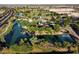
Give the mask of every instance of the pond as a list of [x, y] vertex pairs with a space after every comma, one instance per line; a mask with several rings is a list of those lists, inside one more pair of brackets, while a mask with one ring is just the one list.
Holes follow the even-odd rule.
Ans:
[[10, 45], [17, 43], [21, 40], [19, 39], [29, 38], [31, 35], [28, 33], [23, 34], [22, 29], [23, 31], [21, 24], [20, 25], [19, 21], [14, 21], [14, 24], [12, 29], [7, 35], [6, 34], [4, 38], [7, 44], [8, 43]]
[[75, 43], [76, 42], [74, 38], [72, 38], [69, 34], [65, 33], [61, 35], [41, 35], [35, 36], [39, 39], [37, 40], [44, 39], [52, 43], [57, 42], [59, 42], [63, 44], [64, 42], [65, 41], [71, 43]]

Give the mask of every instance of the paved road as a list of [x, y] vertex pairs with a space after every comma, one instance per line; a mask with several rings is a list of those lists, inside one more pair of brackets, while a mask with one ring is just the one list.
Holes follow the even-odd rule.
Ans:
[[9, 8], [8, 10], [4, 10], [6, 11], [0, 16], [0, 22], [4, 20], [3, 19], [7, 16], [8, 16], [8, 15], [10, 12]]
[[8, 13], [4, 16], [0, 18], [0, 27], [2, 27], [2, 25], [6, 23], [6, 20], [7, 22], [9, 18], [13, 15], [14, 11], [11, 9], [9, 9]]
[[66, 30], [68, 30], [70, 35], [77, 39], [79, 39], [79, 37], [74, 30], [70, 27]]
[[[0, 19], [1, 20], [0, 22], [0, 26], [1, 28], [3, 24], [4, 25], [9, 19], [13, 14], [15, 12], [11, 9], [9, 9], [8, 13], [2, 17]], [[8, 29], [10, 25], [10, 21], [7, 25], [7, 26], [4, 32], [0, 33], [0, 35], [3, 35]]]
[[5, 32], [4, 30], [1, 34], [0, 32], [0, 36], [4, 34], [5, 34], [8, 29], [10, 25], [10, 21], [8, 25], [5, 30]]
[[79, 40], [79, 28], [76, 26], [78, 25], [72, 24], [71, 23], [70, 27], [69, 27], [66, 29], [69, 33], [70, 35]]

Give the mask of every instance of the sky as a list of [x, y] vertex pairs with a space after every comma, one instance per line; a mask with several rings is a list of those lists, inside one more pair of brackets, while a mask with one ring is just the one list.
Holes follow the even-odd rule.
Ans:
[[1, 0], [0, 3], [1, 4], [79, 4], [79, 0]]

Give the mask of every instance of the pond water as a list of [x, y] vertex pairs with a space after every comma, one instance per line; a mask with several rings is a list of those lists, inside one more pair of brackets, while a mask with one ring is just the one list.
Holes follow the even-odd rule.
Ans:
[[72, 38], [69, 34], [65, 33], [61, 35], [41, 35], [37, 36], [38, 40], [43, 39], [45, 39], [52, 43], [57, 42], [59, 42], [63, 44], [64, 42], [65, 41], [71, 43], [75, 43], [76, 42], [74, 38]]
[[14, 24], [12, 29], [6, 36], [5, 34], [5, 38], [4, 36], [6, 42], [11, 45], [19, 42], [21, 40], [19, 39], [29, 38], [30, 37], [29, 33], [27, 33], [23, 34], [22, 31], [22, 27], [20, 23], [18, 22], [20, 21], [14, 21]]

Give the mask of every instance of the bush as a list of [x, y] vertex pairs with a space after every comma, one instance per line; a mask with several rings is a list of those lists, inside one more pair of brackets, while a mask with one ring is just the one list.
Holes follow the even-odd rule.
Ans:
[[11, 45], [10, 50], [14, 51], [14, 53], [18, 53], [22, 54], [29, 53], [31, 52], [32, 48], [31, 46], [23, 45], [16, 45], [16, 44], [12, 46]]

